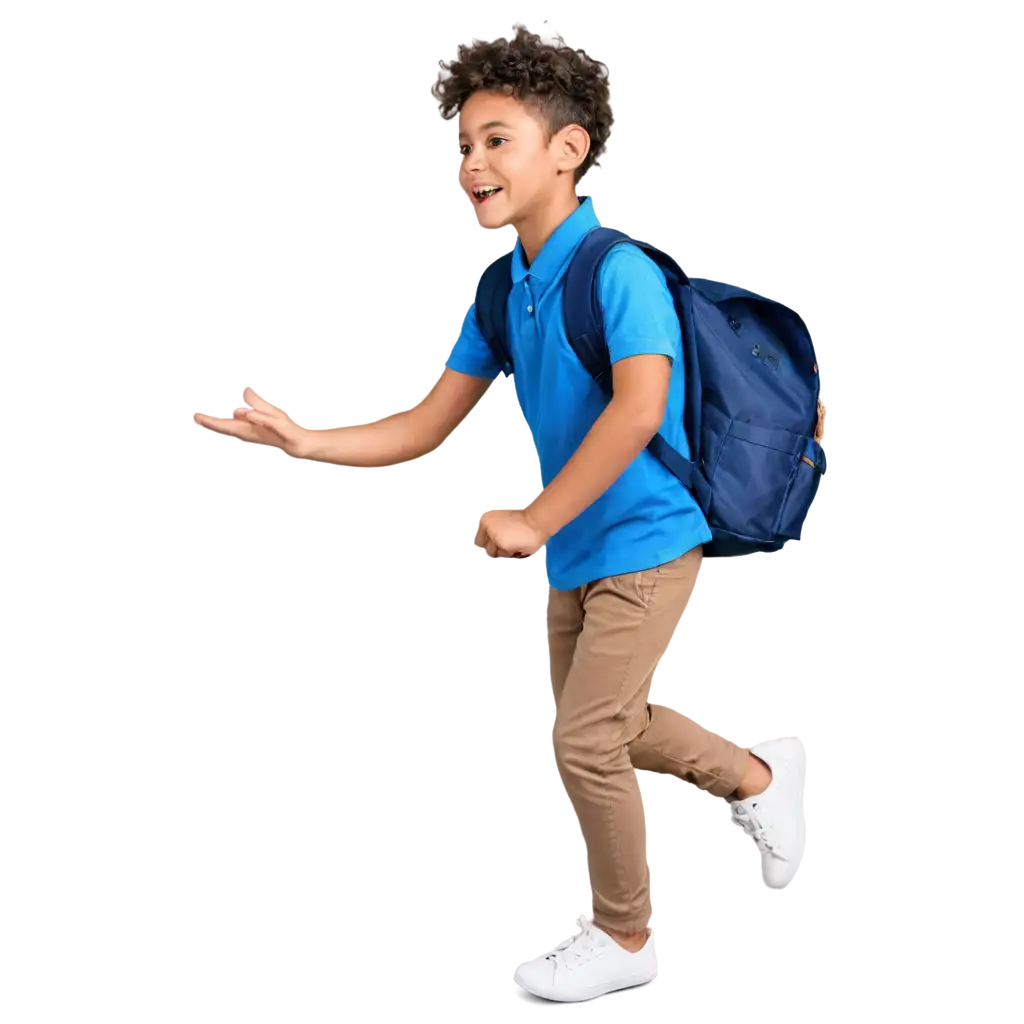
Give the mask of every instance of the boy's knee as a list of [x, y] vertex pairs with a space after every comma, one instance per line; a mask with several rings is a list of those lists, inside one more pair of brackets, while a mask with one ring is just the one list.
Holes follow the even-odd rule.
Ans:
[[609, 752], [603, 749], [602, 745], [596, 741], [593, 735], [584, 736], [579, 729], [572, 728], [557, 720], [552, 733], [553, 744], [556, 760], [559, 765], [570, 770], [593, 770], [600, 764], [607, 760]]
[[616, 760], [624, 758], [629, 761], [629, 755], [622, 743], [613, 742], [604, 737], [599, 730], [591, 731], [555, 727], [554, 735], [554, 749], [555, 763], [559, 771], [574, 778], [592, 777], [602, 774], [614, 766]]
[[588, 751], [585, 745], [581, 743], [570, 734], [556, 732], [554, 745], [555, 761], [558, 770], [568, 775], [580, 775], [591, 769], [594, 763], [592, 752]]

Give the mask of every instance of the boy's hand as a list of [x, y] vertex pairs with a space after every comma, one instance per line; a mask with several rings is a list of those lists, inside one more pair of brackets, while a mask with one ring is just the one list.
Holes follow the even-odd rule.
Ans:
[[477, 546], [485, 548], [490, 557], [508, 557], [523, 558], [528, 557], [547, 543], [549, 536], [532, 519], [526, 511], [503, 510], [487, 512], [481, 519], [475, 542]]
[[256, 432], [256, 428], [249, 424], [235, 418], [231, 410], [213, 409], [196, 409], [191, 416], [191, 424], [194, 430], [215, 434], [219, 437], [233, 437], [239, 440], [254, 443], [261, 439]]
[[290, 419], [286, 413], [263, 399], [248, 386], [243, 392], [243, 400], [250, 403], [253, 408], [235, 408], [232, 419], [215, 418], [199, 413], [194, 414], [194, 421], [211, 430], [247, 441], [281, 448], [290, 456], [302, 458], [309, 435], [307, 431]]

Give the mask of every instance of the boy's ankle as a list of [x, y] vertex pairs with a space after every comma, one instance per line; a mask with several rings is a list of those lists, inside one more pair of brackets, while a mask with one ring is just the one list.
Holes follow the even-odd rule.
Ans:
[[730, 795], [730, 799], [744, 800], [753, 795], [757, 795], [767, 789], [772, 779], [772, 773], [770, 767], [762, 760], [755, 755], [750, 753], [747, 772], [740, 786]]
[[646, 943], [648, 936], [647, 930], [629, 935], [612, 931], [608, 929], [603, 929], [618, 945], [630, 952], [636, 952], [643, 947]]

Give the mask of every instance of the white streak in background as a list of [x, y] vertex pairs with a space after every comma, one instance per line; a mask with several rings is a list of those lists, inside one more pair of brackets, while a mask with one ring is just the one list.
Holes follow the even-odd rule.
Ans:
[[1024, 792], [1024, 736], [812, 736], [807, 751], [804, 857], [791, 894], [796, 897], [859, 896], [1003, 897], [1024, 895], [1024, 823], [1019, 810], [1020, 795]]
[[662, 963], [656, 989], [668, 993], [816, 993], [971, 994], [1024, 993], [1024, 937], [973, 936], [952, 938], [941, 935], [840, 937], [834, 936], [661, 936], [658, 943]]

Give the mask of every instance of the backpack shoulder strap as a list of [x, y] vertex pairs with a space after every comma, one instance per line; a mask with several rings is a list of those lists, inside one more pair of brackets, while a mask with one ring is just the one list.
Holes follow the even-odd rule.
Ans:
[[573, 256], [566, 271], [563, 299], [563, 314], [567, 339], [584, 367], [610, 398], [612, 386], [608, 349], [603, 334], [603, 323], [597, 290], [598, 265], [614, 245], [633, 240], [625, 233], [611, 228], [595, 227], [586, 234]]
[[513, 252], [509, 252], [495, 260], [483, 273], [477, 287], [475, 303], [476, 320], [481, 332], [506, 376], [513, 372], [512, 360], [506, 333], [506, 316], [508, 300], [512, 288], [511, 267]]
[[[637, 246], [665, 272], [680, 317], [686, 386], [684, 424], [691, 455], [695, 459], [699, 457], [701, 394], [699, 366], [693, 335], [692, 315], [687, 306], [689, 279], [672, 258], [649, 244], [635, 240], [623, 232], [609, 228], [599, 227], [591, 229], [580, 244], [566, 271], [563, 305], [566, 336], [582, 364], [608, 396], [612, 396], [612, 379], [609, 354], [604, 333], [597, 284], [599, 263], [615, 244], [629, 242]], [[659, 432], [647, 447], [695, 496], [705, 513], [710, 496], [706, 483], [694, 464], [669, 445]]]
[[[684, 402], [683, 425], [692, 459], [698, 462], [701, 456], [702, 411], [703, 397], [696, 324], [693, 312], [692, 282], [672, 257], [648, 243], [634, 240], [635, 244], [663, 271], [680, 322], [684, 375]], [[694, 492], [705, 511], [711, 495], [699, 473], [695, 473], [692, 482], [686, 485]], [[670, 453], [685, 463], [682, 456], [666, 445]], [[688, 472], [692, 472], [692, 466], [687, 462]], [[654, 439], [656, 444], [662, 440], [659, 436]]]

